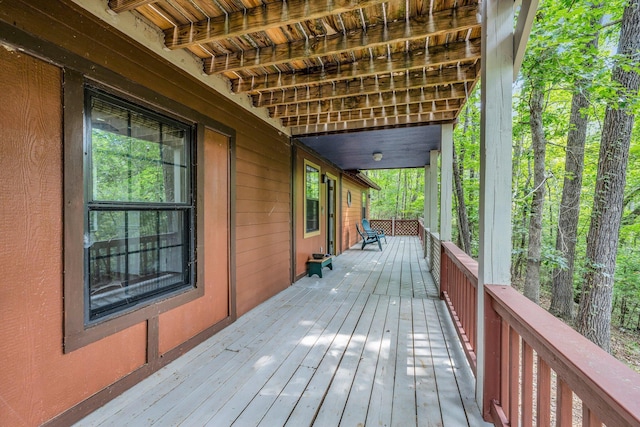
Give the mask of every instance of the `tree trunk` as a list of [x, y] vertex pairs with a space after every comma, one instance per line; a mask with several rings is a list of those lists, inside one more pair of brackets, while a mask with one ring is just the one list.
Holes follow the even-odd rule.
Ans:
[[399, 218], [398, 214], [399, 210], [400, 199], [401, 185], [401, 170], [398, 170], [397, 187], [396, 198], [395, 209], [395, 213], [394, 218]]
[[[584, 164], [584, 156], [588, 119], [588, 115], [585, 111], [589, 106], [589, 100], [586, 93], [587, 79], [578, 79], [575, 84], [575, 90], [572, 97], [572, 103], [566, 151], [564, 183], [558, 219], [558, 229], [556, 239], [556, 250], [564, 255], [566, 262], [566, 268], [556, 267], [552, 274], [552, 297], [549, 311], [553, 314], [572, 322], [574, 314], [573, 276], [574, 272], [576, 240], [580, 209], [580, 201]], [[593, 40], [587, 44], [587, 52], [590, 48], [598, 49], [598, 37], [597, 33]]]
[[406, 169], [403, 169], [404, 184], [403, 199], [402, 219], [406, 219], [407, 209], [407, 200], [409, 196], [408, 193], [408, 180], [407, 173]]
[[[522, 276], [523, 267], [526, 262], [525, 250], [527, 233], [524, 230], [528, 229], [529, 210], [528, 197], [523, 197], [521, 205], [517, 203], [513, 213], [514, 221], [512, 239], [512, 250], [516, 255], [511, 268], [512, 281], [518, 281]], [[523, 173], [521, 162], [524, 150], [524, 138], [518, 138], [514, 143], [514, 151], [512, 163], [514, 178], [514, 189], [513, 198], [520, 197], [521, 192], [518, 188], [529, 188], [531, 184], [531, 173], [530, 166], [527, 174]], [[521, 183], [522, 178], [526, 175], [527, 178], [525, 183]]]
[[544, 95], [543, 88], [534, 84], [531, 95], [530, 106], [530, 124], [532, 135], [532, 144], [534, 155], [534, 190], [530, 213], [529, 230], [529, 240], [527, 258], [527, 264], [524, 288], [524, 295], [535, 303], [539, 303], [540, 279], [541, 253], [542, 221], [545, 192], [545, 166], [546, 144], [542, 119], [542, 115], [544, 103]]
[[467, 209], [465, 202], [461, 175], [458, 163], [458, 156], [457, 156], [454, 142], [453, 153], [453, 172], [454, 178], [457, 209], [459, 229], [460, 231], [460, 241], [462, 244], [462, 248], [464, 252], [470, 255], [471, 253], [471, 245], [470, 232]]
[[[610, 330], [612, 299], [615, 267], [622, 210], [631, 135], [633, 127], [634, 116], [628, 110], [631, 99], [637, 97], [640, 86], [640, 76], [636, 70], [630, 68], [620, 61], [613, 70], [612, 81], [619, 87], [615, 102], [607, 107], [602, 134], [593, 210], [587, 240], [586, 267], [579, 309], [576, 324], [579, 332], [605, 350], [610, 352]], [[638, 56], [640, 49], [640, 0], [631, 0], [625, 8], [621, 26], [618, 53], [621, 57], [638, 65]]]

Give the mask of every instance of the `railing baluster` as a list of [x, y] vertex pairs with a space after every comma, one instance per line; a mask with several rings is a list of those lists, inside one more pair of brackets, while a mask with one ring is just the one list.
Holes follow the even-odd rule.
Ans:
[[522, 393], [521, 391], [522, 400], [521, 423], [522, 427], [532, 427], [533, 415], [533, 350], [529, 344], [523, 341], [522, 356]]
[[510, 360], [510, 337], [511, 329], [508, 323], [504, 319], [501, 322], [501, 359], [500, 376], [501, 383], [500, 387], [501, 391], [500, 399], [500, 403], [505, 413], [505, 415], [508, 420], [512, 419], [509, 402], [511, 395], [509, 377], [509, 371], [510, 363], [504, 363]]
[[[483, 339], [485, 351], [482, 410], [484, 419], [493, 421], [496, 426], [534, 426], [550, 426], [555, 418], [555, 427], [572, 427], [575, 418], [573, 408], [574, 397], [583, 404], [582, 426], [602, 427], [604, 421], [608, 427], [627, 426], [640, 427], [640, 396], [638, 392], [640, 376], [586, 339], [570, 327], [527, 299], [508, 285], [484, 285], [484, 336], [476, 337], [478, 282], [477, 263], [450, 242], [442, 242], [440, 254], [442, 295], [452, 316], [467, 357], [475, 372], [477, 340]], [[553, 378], [555, 378], [555, 400], [551, 393]], [[430, 235], [434, 245], [438, 244], [434, 236]]]
[[538, 355], [537, 376], [537, 426], [542, 427], [550, 426], [551, 392], [551, 371], [547, 363]]
[[573, 393], [571, 389], [560, 377], [557, 378], [556, 393], [556, 427], [572, 427], [573, 411]]
[[520, 347], [521, 339], [517, 332], [511, 327], [509, 337], [509, 368], [509, 388], [510, 392], [509, 401], [509, 406], [510, 420], [512, 424], [516, 424], [519, 417], [519, 413], [520, 379]]
[[583, 407], [582, 422], [582, 427], [602, 427], [602, 422], [598, 418], [583, 402], [582, 409]]

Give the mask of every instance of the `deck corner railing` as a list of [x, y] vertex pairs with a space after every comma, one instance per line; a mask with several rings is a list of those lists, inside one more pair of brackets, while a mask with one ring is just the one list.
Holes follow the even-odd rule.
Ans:
[[419, 235], [419, 229], [420, 225], [418, 219], [399, 219], [394, 218], [390, 219], [371, 219], [370, 222], [371, 228], [381, 230], [388, 236], [412, 236]]
[[441, 242], [440, 269], [440, 291], [441, 297], [445, 302], [456, 327], [457, 332], [470, 365], [475, 375], [476, 369], [476, 361], [477, 339], [476, 334], [477, 326], [477, 309], [478, 263], [451, 242]]
[[423, 255], [425, 259], [430, 272], [431, 272], [436, 285], [440, 285], [440, 242], [438, 234], [432, 232], [426, 227], [423, 218], [418, 218], [418, 235], [419, 235], [424, 253]]
[[441, 296], [445, 300], [472, 368], [477, 363], [478, 339], [484, 340], [484, 372], [482, 412], [485, 419], [497, 426], [549, 426], [618, 427], [629, 426], [640, 427], [640, 375], [592, 343], [563, 322], [507, 285], [484, 285], [484, 305], [483, 337], [477, 337], [477, 297], [478, 279], [476, 262], [450, 242], [442, 242]]

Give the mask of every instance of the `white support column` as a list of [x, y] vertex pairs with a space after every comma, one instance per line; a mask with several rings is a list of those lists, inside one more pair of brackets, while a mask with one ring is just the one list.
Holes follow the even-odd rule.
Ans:
[[440, 189], [440, 237], [441, 241], [451, 241], [452, 237], [452, 207], [453, 185], [453, 124], [441, 124], [441, 166]]
[[430, 165], [425, 165], [424, 168], [424, 212], [423, 210], [424, 225], [425, 229], [429, 228], [430, 222], [430, 184], [429, 186], [430, 181], [429, 176], [430, 178]]
[[430, 153], [429, 182], [429, 217], [430, 221], [428, 227], [432, 233], [438, 233], [438, 206], [437, 202], [438, 198], [438, 151], [433, 149]]
[[[430, 212], [430, 192], [429, 181], [430, 165], [424, 165], [424, 186], [423, 190], [424, 194], [424, 200], [423, 213], [425, 234], [424, 239], [423, 252], [423, 256], [426, 260], [428, 255], [429, 239], [426, 232], [429, 226], [430, 222], [429, 216]], [[430, 264], [430, 260], [426, 261]]]
[[481, 79], [482, 83], [481, 94], [482, 105], [481, 114], [480, 167], [479, 241], [477, 327], [478, 346], [477, 351], [477, 377], [476, 398], [482, 409], [484, 405], [483, 400], [486, 357], [484, 343], [484, 294], [483, 289], [485, 284], [497, 284], [510, 285], [511, 235], [512, 118], [512, 88], [514, 61], [513, 54], [514, 0], [490, 0], [482, 2], [482, 44]]

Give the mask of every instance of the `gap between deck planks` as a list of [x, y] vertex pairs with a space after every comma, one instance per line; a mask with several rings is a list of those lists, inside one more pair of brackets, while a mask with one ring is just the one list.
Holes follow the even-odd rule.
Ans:
[[464, 357], [449, 317], [423, 259], [419, 240], [414, 237], [390, 237], [383, 248], [350, 249], [335, 259], [334, 270], [326, 272], [323, 278], [306, 277], [240, 318], [233, 324], [79, 422], [76, 426], [174, 426], [321, 426], [477, 426], [490, 425], [483, 422], [474, 399], [474, 379]]

